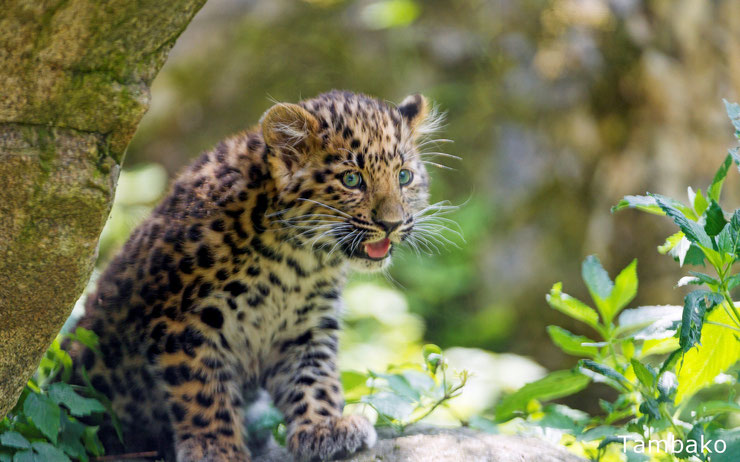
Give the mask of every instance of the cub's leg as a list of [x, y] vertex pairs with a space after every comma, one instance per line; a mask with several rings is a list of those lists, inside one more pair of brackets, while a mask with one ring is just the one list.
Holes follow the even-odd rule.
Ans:
[[175, 450], [177, 462], [249, 462], [250, 458], [245, 444], [242, 414], [242, 402], [233, 370], [225, 364], [216, 346], [191, 327], [186, 327], [182, 332], [170, 334], [166, 340], [166, 351], [160, 355], [158, 362], [169, 398], [169, 406], [172, 424], [175, 435]]
[[[284, 342], [279, 348], [278, 358], [265, 373], [264, 382], [276, 405], [284, 415], [287, 426], [287, 446], [298, 460], [330, 459], [354, 452], [364, 447], [372, 447], [376, 439], [375, 429], [363, 416], [355, 415], [342, 416], [344, 401], [335, 363], [336, 359], [337, 341], [334, 333], [314, 328], [295, 338]], [[336, 321], [325, 323], [336, 327]]]

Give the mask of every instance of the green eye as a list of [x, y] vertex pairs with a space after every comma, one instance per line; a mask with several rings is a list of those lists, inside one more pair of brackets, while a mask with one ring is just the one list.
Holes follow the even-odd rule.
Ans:
[[344, 174], [342, 178], [342, 182], [346, 187], [351, 188], [355, 188], [359, 186], [362, 182], [362, 178], [360, 174], [356, 172], [349, 171]]
[[399, 182], [402, 186], [405, 185], [409, 184], [413, 178], [413, 176], [412, 172], [407, 169], [401, 169], [399, 173]]

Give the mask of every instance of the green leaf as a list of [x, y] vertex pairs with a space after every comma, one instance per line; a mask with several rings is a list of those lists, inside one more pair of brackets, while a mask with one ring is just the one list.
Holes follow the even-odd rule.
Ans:
[[60, 418], [61, 412], [59, 406], [55, 403], [47, 396], [35, 393], [31, 393], [27, 397], [23, 407], [24, 414], [32, 421], [33, 425], [37, 428], [51, 441], [56, 444], [60, 425]]
[[419, 392], [413, 389], [405, 377], [399, 374], [372, 374], [373, 376], [385, 379], [392, 392], [413, 402], [419, 401], [420, 397]]
[[81, 327], [77, 327], [74, 334], [66, 334], [70, 339], [75, 340], [79, 342], [85, 346], [89, 348], [98, 355], [101, 355], [100, 351], [98, 347], [99, 341], [97, 334], [90, 330]]
[[673, 201], [669, 198], [656, 194], [650, 194], [655, 198], [657, 203], [666, 214], [676, 223], [687, 238], [691, 241], [699, 244], [705, 247], [711, 248], [712, 244], [711, 240], [702, 226], [696, 222], [691, 220], [680, 210], [672, 205]]
[[684, 237], [684, 233], [680, 232], [675, 233], [667, 238], [665, 242], [661, 245], [657, 247], [658, 252], [663, 255], [671, 251], [676, 248]]
[[589, 255], [584, 261], [582, 265], [582, 277], [593, 298], [603, 300], [609, 297], [613, 289], [614, 285], [608, 274], [604, 269], [599, 260], [595, 255]]
[[721, 294], [705, 290], [699, 290], [688, 293], [684, 299], [684, 305], [679, 340], [682, 349], [685, 353], [692, 348], [695, 344], [700, 343], [703, 323], [706, 312], [718, 304], [722, 302], [723, 298]]
[[416, 370], [411, 369], [407, 369], [402, 372], [403, 377], [407, 380], [411, 387], [418, 391], [423, 393], [428, 391], [432, 389], [435, 385], [434, 379], [427, 373]]
[[84, 446], [81, 441], [86, 427], [79, 422], [70, 420], [65, 416], [62, 420], [62, 428], [57, 446], [58, 448], [62, 450], [71, 457], [80, 460], [80, 462], [87, 462], [89, 458]]
[[551, 373], [539, 380], [526, 384], [517, 391], [507, 396], [499, 402], [495, 409], [496, 419], [499, 422], [507, 421], [514, 417], [517, 412], [523, 411], [526, 407], [528, 402], [532, 400], [548, 400], [560, 398], [574, 394], [580, 391], [586, 387], [591, 380], [575, 370], [562, 370]]
[[720, 282], [714, 278], [706, 274], [698, 272], [692, 271], [688, 271], [692, 276], [696, 277], [699, 283], [706, 284], [712, 286], [719, 286]]
[[49, 396], [58, 404], [66, 406], [72, 415], [79, 417], [89, 415], [95, 412], [104, 412], [105, 408], [101, 403], [94, 399], [82, 397], [75, 392], [70, 385], [63, 383], [54, 383], [49, 388]]
[[589, 421], [589, 417], [587, 413], [579, 410], [573, 409], [567, 406], [558, 404], [547, 404], [543, 409], [544, 416], [538, 420], [534, 418], [529, 420], [543, 428], [555, 428], [565, 430], [574, 435], [580, 434]]
[[726, 444], [726, 450], [721, 453], [717, 452], [712, 454], [711, 458], [711, 462], [737, 462], [737, 454], [740, 454], [740, 428], [736, 428], [729, 430], [719, 429], [710, 435], [710, 438], [715, 441], [720, 440], [724, 441]]
[[661, 416], [660, 414], [660, 410], [658, 402], [653, 398], [648, 397], [647, 399], [640, 404], [639, 409], [643, 414], [649, 415], [652, 419], [656, 420], [660, 420]]
[[596, 346], [584, 346], [583, 343], [595, 343], [595, 341], [590, 339], [587, 337], [574, 334], [569, 331], [558, 326], [551, 325], [547, 327], [547, 331], [552, 340], [560, 349], [566, 353], [577, 356], [582, 356], [593, 357], [597, 355], [599, 350]]
[[[709, 202], [705, 199], [700, 188], [694, 196], [692, 202], [694, 211], [696, 215], [701, 216], [707, 208], [709, 206]], [[689, 186], [689, 188], [690, 198], [692, 190]]]
[[399, 421], [403, 421], [411, 415], [415, 407], [408, 399], [393, 393], [387, 392], [382, 392], [371, 395], [363, 396], [362, 401], [372, 406], [378, 413], [388, 417], [393, 420]]
[[732, 163], [732, 156], [728, 155], [715, 174], [714, 178], [710, 186], [708, 187], [707, 192], [709, 198], [714, 201], [719, 202], [724, 181], [726, 177], [730, 167]]
[[[702, 344], [684, 353], [682, 360], [677, 367], [678, 388], [676, 394], [676, 404], [680, 404], [682, 400], [692, 395], [697, 391], [713, 383], [717, 375], [727, 370], [740, 360], [740, 342], [736, 337], [736, 331], [718, 325], [705, 323], [701, 334]], [[705, 319], [714, 323], [728, 325], [733, 325], [733, 321], [725, 309], [714, 309]]]
[[44, 442], [34, 442], [32, 445], [35, 452], [37, 452], [41, 456], [44, 461], [49, 462], [71, 462], [71, 460], [60, 450], [48, 443]]
[[546, 297], [547, 302], [555, 309], [598, 330], [598, 315], [595, 310], [577, 299], [561, 292], [562, 286], [562, 282], [555, 283], [550, 292]]
[[606, 306], [611, 310], [603, 315], [605, 324], [609, 324], [617, 314], [629, 304], [633, 300], [637, 293], [638, 285], [637, 270], [636, 272], [637, 260], [635, 259], [626, 267], [625, 267], [615, 279], [614, 286], [607, 300]]
[[727, 223], [727, 222], [724, 216], [724, 212], [716, 201], [712, 200], [710, 205], [707, 209], [705, 213], [706, 222], [704, 226], [704, 229], [709, 236], [715, 236], [721, 232]]
[[591, 360], [581, 360], [579, 363], [579, 367], [593, 372], [607, 379], [604, 382], [608, 384], [617, 384], [622, 391], [631, 389], [632, 385], [623, 375], [610, 367]]
[[654, 197], [644, 196], [627, 195], [621, 201], [611, 208], [612, 213], [628, 208], [634, 208], [645, 212], [663, 216], [665, 213], [657, 204]]
[[26, 439], [24, 436], [17, 432], [13, 431], [8, 431], [0, 435], [0, 444], [4, 447], [10, 447], [14, 448], [27, 449], [31, 447], [30, 443]]
[[714, 416], [726, 413], [731, 413], [740, 412], [740, 405], [734, 402], [720, 401], [709, 401], [700, 404], [697, 411], [698, 417]]
[[636, 376], [639, 381], [645, 386], [649, 389], [652, 389], [655, 378], [654, 373], [650, 370], [643, 364], [636, 359], [632, 358], [630, 361]]
[[41, 457], [31, 450], [27, 450], [15, 453], [13, 458], [13, 462], [45, 462]]
[[104, 448], [101, 442], [98, 437], [98, 431], [99, 427], [95, 426], [87, 426], [83, 434], [83, 440], [86, 450], [91, 454], [95, 456], [102, 456], [105, 452]]
[[736, 274], [727, 279], [727, 286], [728, 290], [731, 290], [739, 285], [740, 285], [740, 274]]
[[730, 255], [734, 257], [736, 251], [738, 232], [733, 227], [731, 223], [727, 223], [715, 239], [717, 244], [718, 251], [722, 253]]

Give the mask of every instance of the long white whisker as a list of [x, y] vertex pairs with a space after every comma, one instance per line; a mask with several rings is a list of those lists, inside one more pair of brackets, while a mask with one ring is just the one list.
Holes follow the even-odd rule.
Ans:
[[311, 199], [303, 198], [299, 198], [296, 200], [311, 202], [316, 204], [327, 208], [341, 214], [341, 215], [346, 217], [348, 218], [352, 218], [351, 215], [347, 214], [347, 213], [317, 201]]

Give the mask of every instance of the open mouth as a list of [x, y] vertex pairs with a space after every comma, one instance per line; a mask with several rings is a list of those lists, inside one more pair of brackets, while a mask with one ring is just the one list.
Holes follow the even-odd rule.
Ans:
[[390, 239], [384, 238], [382, 240], [370, 243], [366, 243], [362, 246], [365, 255], [360, 256], [367, 258], [374, 260], [381, 260], [387, 256], [390, 250], [391, 246]]

